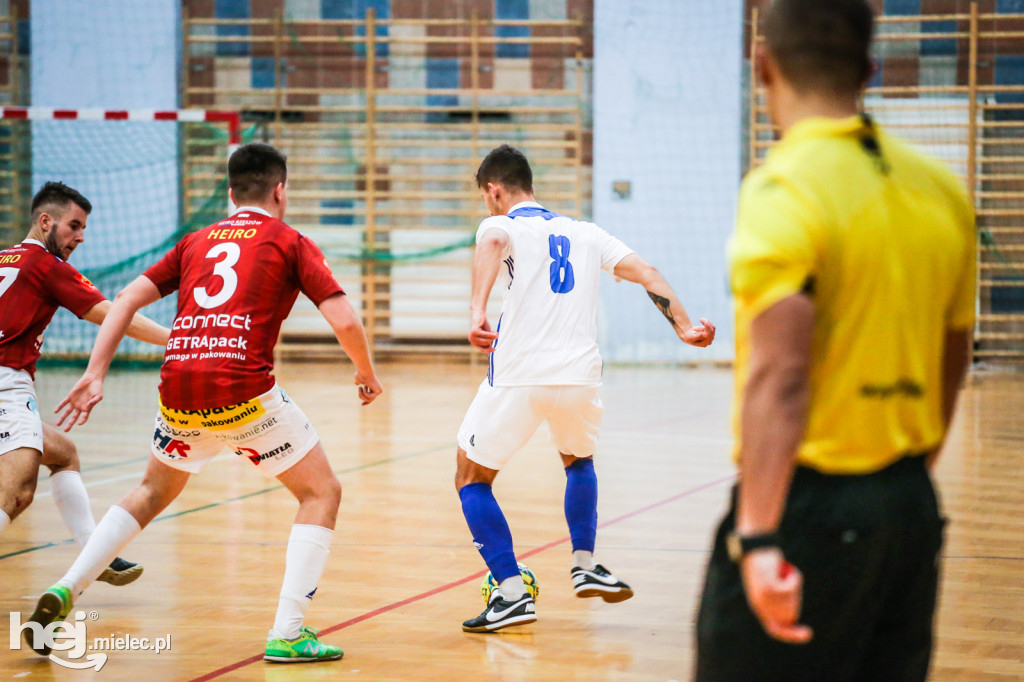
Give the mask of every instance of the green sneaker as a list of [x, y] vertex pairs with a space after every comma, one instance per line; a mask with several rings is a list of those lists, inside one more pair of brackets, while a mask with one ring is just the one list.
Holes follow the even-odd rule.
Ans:
[[[73, 607], [73, 601], [71, 591], [66, 587], [60, 584], [56, 584], [43, 593], [37, 603], [36, 608], [30, 617], [29, 622], [39, 624], [40, 628], [44, 628], [54, 621], [64, 621]], [[44, 643], [37, 647], [35, 639], [31, 634], [35, 628], [25, 628], [22, 633], [27, 644], [37, 653], [43, 656], [48, 656], [51, 650], [50, 646]]]
[[269, 662], [284, 663], [293, 663], [336, 660], [341, 659], [344, 654], [343, 650], [339, 647], [323, 643], [318, 639], [320, 633], [312, 627], [302, 627], [298, 638], [293, 639], [275, 638], [267, 640], [265, 651], [264, 660]]

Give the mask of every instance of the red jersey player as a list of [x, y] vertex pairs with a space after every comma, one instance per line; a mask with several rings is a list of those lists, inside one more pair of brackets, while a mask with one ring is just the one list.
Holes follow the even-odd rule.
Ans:
[[[40, 464], [50, 468], [52, 494], [64, 522], [80, 545], [84, 545], [96, 526], [81, 476], [78, 456], [74, 444], [54, 427], [41, 421], [34, 390], [35, 366], [41, 352], [44, 331], [58, 308], [63, 306], [79, 317], [100, 325], [112, 304], [66, 260], [83, 240], [91, 202], [75, 190], [59, 182], [47, 182], [35, 196], [31, 204], [32, 226], [26, 240], [0, 252], [0, 433], [0, 531], [29, 506], [34, 496]], [[133, 581], [142, 574], [142, 567], [115, 557], [98, 579], [120, 586]], [[169, 330], [141, 316], [134, 317], [126, 333], [145, 341], [164, 346]]]
[[[181, 492], [188, 478], [227, 446], [268, 476], [277, 477], [300, 502], [286, 552], [286, 569], [276, 618], [266, 644], [265, 660], [279, 662], [337, 660], [344, 654], [340, 648], [319, 642], [317, 630], [303, 626], [303, 619], [326, 563], [341, 492], [315, 431], [299, 407], [276, 384], [272, 375], [272, 352], [281, 326], [300, 290], [316, 304], [354, 364], [359, 396], [365, 406], [383, 392], [373, 370], [361, 321], [331, 273], [319, 247], [282, 222], [287, 203], [285, 158], [271, 146], [255, 143], [240, 147], [229, 159], [230, 195], [239, 208], [231, 217], [188, 236], [119, 295], [97, 339], [87, 371], [58, 409], [66, 408], [58, 423], [85, 423], [92, 408], [102, 397], [102, 384], [112, 356], [132, 313], [177, 289], [178, 307], [161, 374], [160, 402], [149, 465], [144, 480], [109, 511], [66, 575], [41, 597], [30, 621], [45, 625], [68, 614], [74, 598], [91, 583], [104, 565]], [[47, 653], [46, 643], [29, 642], [38, 653]]]

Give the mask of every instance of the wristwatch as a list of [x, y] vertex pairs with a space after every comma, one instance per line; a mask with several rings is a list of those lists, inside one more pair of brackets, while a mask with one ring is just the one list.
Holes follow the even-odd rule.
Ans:
[[751, 535], [741, 535], [734, 530], [727, 535], [726, 544], [728, 555], [731, 560], [738, 563], [748, 553], [757, 549], [781, 546], [781, 535], [776, 531]]

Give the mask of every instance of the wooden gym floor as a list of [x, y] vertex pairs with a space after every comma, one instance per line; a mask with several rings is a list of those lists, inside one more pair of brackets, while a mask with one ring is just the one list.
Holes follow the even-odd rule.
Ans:
[[[26, 650], [11, 651], [8, 626], [0, 634], [0, 679], [236, 680], [681, 680], [690, 678], [694, 610], [713, 527], [723, 510], [734, 471], [729, 459], [728, 417], [731, 374], [727, 369], [606, 368], [603, 396], [606, 410], [598, 457], [600, 523], [597, 558], [634, 586], [636, 597], [620, 604], [574, 599], [568, 575], [571, 554], [562, 509], [564, 476], [543, 428], [499, 477], [494, 490], [509, 519], [520, 559], [536, 572], [541, 586], [536, 624], [491, 635], [464, 634], [459, 623], [483, 609], [478, 589], [484, 566], [471, 543], [452, 484], [456, 430], [484, 372], [481, 367], [424, 363], [381, 366], [387, 393], [369, 408], [358, 407], [348, 365], [286, 364], [277, 378], [315, 423], [344, 491], [331, 557], [306, 621], [347, 652], [339, 663], [273, 666], [259, 660], [266, 631], [272, 623], [295, 504], [289, 493], [228, 453], [192, 480], [181, 497], [122, 554], [146, 566], [144, 577], [128, 587], [95, 584], [75, 606], [97, 618], [87, 621], [88, 636], [172, 637], [169, 651], [111, 651], [101, 672], [67, 670]], [[953, 436], [938, 471], [949, 527], [933, 680], [1024, 680], [1024, 378], [1020, 372], [981, 370], [970, 376]], [[74, 432], [97, 519], [137, 481], [145, 465], [155, 406], [155, 371], [115, 372], [90, 424]], [[31, 611], [37, 595], [60, 577], [77, 553], [57, 515], [44, 475], [33, 506], [0, 537], [0, 614]], [[40, 405], [46, 415], [78, 376], [75, 370], [42, 369], [37, 384]]]

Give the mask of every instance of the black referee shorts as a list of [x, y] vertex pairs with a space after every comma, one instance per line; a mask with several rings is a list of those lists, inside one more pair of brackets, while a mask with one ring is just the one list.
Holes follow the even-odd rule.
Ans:
[[780, 527], [785, 557], [803, 572], [804, 586], [801, 622], [813, 628], [815, 637], [806, 645], [780, 643], [766, 634], [747, 603], [738, 568], [728, 557], [725, 538], [734, 527], [736, 490], [730, 510], [718, 528], [697, 618], [696, 682], [833, 682], [856, 681], [870, 682], [926, 680], [929, 666], [944, 522], [923, 456], [907, 457], [881, 471], [866, 475], [827, 475], [799, 466], [794, 476]]

